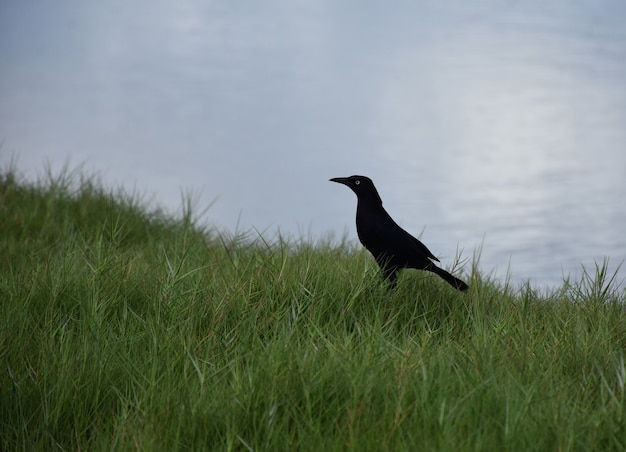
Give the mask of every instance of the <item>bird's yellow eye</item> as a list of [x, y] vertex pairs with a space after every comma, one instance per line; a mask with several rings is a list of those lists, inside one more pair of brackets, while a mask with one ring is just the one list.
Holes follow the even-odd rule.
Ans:
[[355, 185], [359, 185], [361, 182], [361, 181], [357, 179], [355, 182]]

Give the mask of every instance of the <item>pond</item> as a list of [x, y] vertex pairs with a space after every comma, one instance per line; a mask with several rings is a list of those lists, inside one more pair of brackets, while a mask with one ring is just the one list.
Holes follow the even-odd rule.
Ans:
[[295, 2], [115, 1], [88, 2], [64, 0], [57, 2], [4, 2], [0, 10], [0, 165], [16, 159], [18, 169], [33, 179], [49, 164], [55, 172], [67, 164], [99, 173], [105, 185], [144, 193], [147, 199], [174, 212], [181, 208], [181, 194], [191, 194], [199, 212], [209, 207], [202, 220], [229, 231], [258, 229], [270, 238], [278, 231], [299, 238], [356, 237], [354, 222], [356, 199], [350, 191], [327, 180], [332, 177], [364, 174], [374, 179], [388, 211], [397, 222], [421, 239], [447, 265], [461, 249], [469, 272], [472, 256], [480, 250], [480, 269], [502, 280], [507, 277], [542, 287], [558, 285], [564, 276], [579, 277], [582, 264], [590, 268], [607, 257], [614, 271], [626, 257], [626, 3], [619, 1], [481, 1], [355, 2]]

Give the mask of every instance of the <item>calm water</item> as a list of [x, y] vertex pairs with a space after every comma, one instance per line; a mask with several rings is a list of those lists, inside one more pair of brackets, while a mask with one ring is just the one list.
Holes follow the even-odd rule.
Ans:
[[563, 275], [580, 275], [580, 268], [609, 256], [612, 270], [626, 258], [626, 9], [625, 1], [459, 1], [383, 2], [283, 1], [255, 2], [155, 1], [24, 1], [0, 2], [0, 165], [16, 157], [19, 169], [32, 179], [42, 172], [46, 161], [56, 170], [68, 162], [100, 173], [106, 185], [127, 187], [176, 212], [183, 192], [194, 193], [199, 210], [214, 202], [204, 219], [222, 228], [245, 230], [255, 227], [271, 236], [275, 231], [318, 239], [332, 233], [356, 238], [354, 226], [355, 197], [347, 189], [327, 181], [330, 177], [364, 173], [375, 180], [387, 209], [401, 225], [421, 238], [444, 263], [451, 260], [458, 246], [468, 258], [482, 245], [481, 269], [504, 279], [509, 268], [514, 282], [530, 279], [536, 287], [559, 283]]

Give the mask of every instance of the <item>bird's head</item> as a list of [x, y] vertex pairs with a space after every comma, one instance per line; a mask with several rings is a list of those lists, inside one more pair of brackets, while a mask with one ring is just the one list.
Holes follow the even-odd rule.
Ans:
[[339, 177], [330, 179], [330, 181], [343, 184], [349, 187], [357, 196], [359, 200], [366, 201], [379, 202], [382, 204], [380, 197], [371, 179], [365, 176], [358, 175], [354, 175], [349, 177]]

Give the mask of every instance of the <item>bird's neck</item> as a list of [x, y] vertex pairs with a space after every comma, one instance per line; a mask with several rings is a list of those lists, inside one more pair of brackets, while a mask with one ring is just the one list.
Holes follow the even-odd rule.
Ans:
[[382, 205], [382, 201], [380, 197], [376, 191], [369, 196], [365, 197], [358, 197], [357, 210], [384, 210]]

